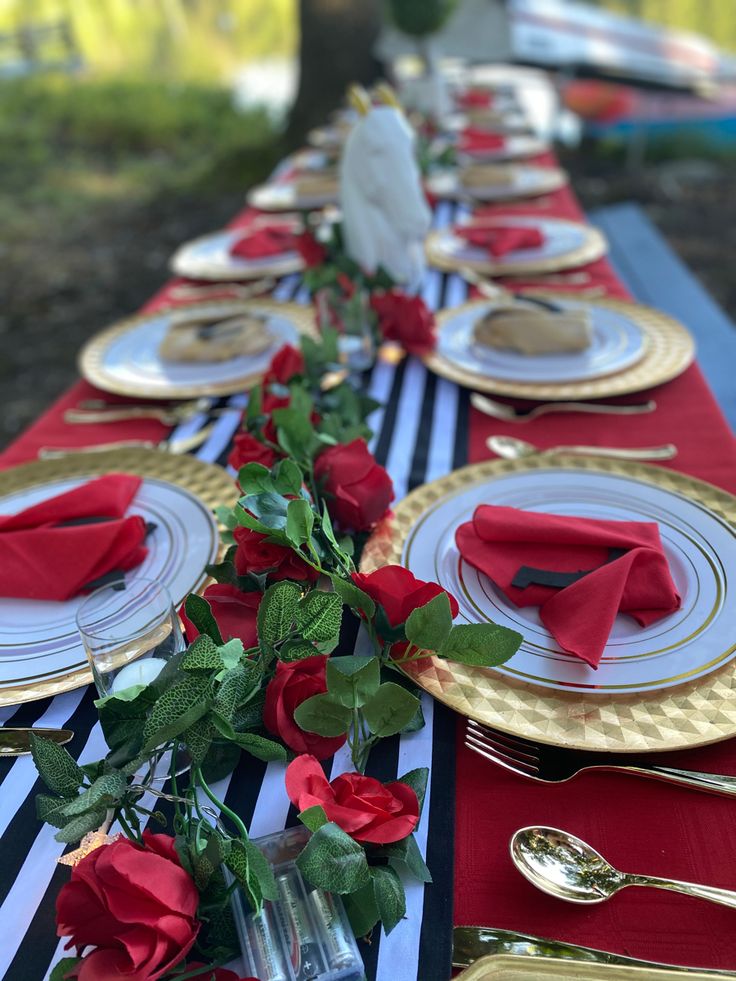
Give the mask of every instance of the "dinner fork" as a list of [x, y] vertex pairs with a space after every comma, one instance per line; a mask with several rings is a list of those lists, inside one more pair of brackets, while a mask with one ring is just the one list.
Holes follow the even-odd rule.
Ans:
[[609, 415], [635, 415], [652, 412], [656, 409], [656, 401], [650, 400], [640, 403], [624, 405], [613, 405], [579, 402], [564, 402], [542, 403], [529, 410], [520, 411], [509, 405], [495, 401], [474, 391], [470, 397], [471, 404], [479, 411], [489, 416], [503, 421], [523, 423], [545, 414], [574, 412], [579, 413]]
[[466, 726], [465, 743], [466, 747], [486, 759], [522, 777], [536, 782], [553, 784], [564, 783], [580, 773], [593, 770], [622, 772], [675, 784], [689, 788], [727, 797], [736, 797], [736, 777], [669, 767], [644, 761], [632, 763], [630, 757], [596, 753], [549, 746], [506, 734], [469, 719]]

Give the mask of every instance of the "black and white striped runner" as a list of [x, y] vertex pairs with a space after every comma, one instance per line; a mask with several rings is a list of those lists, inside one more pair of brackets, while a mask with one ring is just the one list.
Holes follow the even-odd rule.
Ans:
[[[367, 773], [388, 781], [418, 766], [430, 766], [430, 787], [417, 839], [435, 880], [430, 887], [412, 881], [407, 884], [407, 919], [389, 936], [375, 936], [370, 947], [362, 946], [368, 977], [377, 981], [412, 981], [449, 977], [452, 927], [454, 780], [454, 722], [451, 713], [425, 696], [423, 707], [427, 726], [422, 731], [382, 742], [372, 754]], [[55, 934], [55, 898], [69, 871], [55, 863], [65, 847], [54, 841], [55, 828], [40, 825], [35, 816], [34, 796], [42, 789], [30, 757], [0, 764], [0, 977], [12, 981], [45, 981], [63, 949]], [[396, 366], [378, 362], [368, 376], [367, 389], [382, 405], [370, 421], [375, 433], [372, 450], [393, 477], [397, 501], [415, 486], [449, 472], [467, 461], [467, 392], [428, 373], [418, 359], [408, 358]], [[236, 771], [213, 789], [242, 816], [253, 838], [273, 832], [297, 821], [284, 790], [284, 764], [264, 764], [244, 756]], [[68, 748], [74, 757], [85, 763], [105, 755], [106, 749], [93, 704], [94, 693], [90, 687], [21, 706], [0, 709], [0, 725], [70, 727], [76, 734]], [[242, 395], [220, 403], [233, 409], [220, 415], [213, 433], [195, 455], [204, 460], [224, 462], [246, 400]], [[465, 284], [457, 277], [429, 271], [423, 297], [432, 308], [451, 306], [465, 300]], [[297, 275], [281, 280], [274, 295], [282, 300], [308, 300]], [[435, 210], [435, 226], [443, 226], [458, 217], [455, 207], [443, 203]], [[208, 422], [204, 414], [182, 424], [173, 435], [187, 436]], [[348, 756], [341, 751], [332, 761], [332, 776], [351, 768]], [[348, 625], [343, 643], [361, 644]]]

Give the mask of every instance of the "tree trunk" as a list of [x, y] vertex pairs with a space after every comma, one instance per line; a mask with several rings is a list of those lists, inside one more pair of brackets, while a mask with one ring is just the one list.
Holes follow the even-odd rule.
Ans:
[[324, 123], [330, 111], [340, 104], [348, 85], [352, 82], [370, 84], [382, 75], [381, 66], [372, 53], [382, 22], [382, 0], [300, 0], [299, 7], [300, 31], [300, 78], [297, 96], [290, 114], [286, 135], [287, 144], [292, 148], [302, 142], [305, 134], [310, 128]]

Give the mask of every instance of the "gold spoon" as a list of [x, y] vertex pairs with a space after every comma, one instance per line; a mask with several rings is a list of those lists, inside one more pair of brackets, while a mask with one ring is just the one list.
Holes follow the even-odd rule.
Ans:
[[490, 450], [505, 459], [516, 460], [539, 454], [563, 453], [579, 455], [585, 455], [636, 461], [667, 460], [674, 458], [677, 454], [677, 448], [673, 443], [658, 446], [630, 448], [580, 445], [563, 445], [542, 449], [527, 441], [504, 435], [496, 435], [488, 438], [486, 444]]
[[631, 886], [646, 886], [672, 891], [736, 909], [736, 891], [653, 876], [625, 873], [616, 869], [588, 844], [570, 833], [554, 828], [533, 826], [520, 829], [512, 837], [510, 845], [511, 860], [524, 877], [540, 890], [559, 899], [578, 904], [598, 904], [610, 898], [622, 889]]

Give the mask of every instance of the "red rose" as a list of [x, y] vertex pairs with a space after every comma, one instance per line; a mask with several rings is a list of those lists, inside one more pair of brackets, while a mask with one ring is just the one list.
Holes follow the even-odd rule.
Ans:
[[314, 806], [322, 806], [329, 821], [333, 822], [357, 841], [376, 844], [387, 844], [402, 840], [412, 833], [419, 820], [419, 805], [415, 790], [400, 781], [384, 784], [374, 778], [355, 773], [342, 774], [329, 783], [318, 761], [313, 756], [303, 755], [296, 758], [287, 768], [285, 779], [288, 796], [299, 812]]
[[378, 327], [384, 339], [398, 342], [407, 351], [418, 356], [423, 356], [431, 352], [436, 344], [434, 315], [419, 296], [411, 296], [397, 290], [393, 290], [374, 295], [371, 299], [371, 305], [378, 317]]
[[304, 374], [305, 364], [301, 351], [289, 344], [285, 344], [277, 352], [272, 359], [268, 369], [262, 381], [264, 387], [272, 383], [286, 385], [294, 376]]
[[[262, 592], [243, 592], [229, 584], [212, 584], [205, 589], [203, 596], [209, 604], [222, 636], [225, 641], [235, 638], [240, 639], [246, 649], [256, 646], [258, 642], [256, 621], [258, 608], [262, 598]], [[189, 619], [182, 604], [179, 615], [185, 628], [187, 639], [190, 644], [200, 633]]]
[[263, 715], [264, 724], [268, 731], [277, 736], [289, 747], [299, 753], [311, 753], [319, 759], [324, 759], [334, 754], [346, 741], [346, 734], [335, 737], [326, 737], [302, 730], [293, 718], [297, 707], [308, 698], [327, 691], [326, 674], [327, 656], [317, 655], [291, 662], [278, 661], [275, 675], [267, 685]]
[[425, 605], [436, 596], [443, 592], [447, 593], [453, 618], [458, 615], [459, 609], [456, 599], [448, 592], [436, 583], [419, 580], [407, 569], [398, 565], [387, 565], [369, 574], [353, 573], [352, 578], [356, 585], [382, 607], [391, 626], [396, 627], [405, 623], [412, 611]]
[[249, 433], [241, 432], [235, 435], [233, 447], [228, 457], [228, 464], [237, 471], [246, 464], [252, 462], [259, 463], [271, 469], [277, 457], [274, 452]]
[[191, 981], [225, 981], [258, 981], [258, 979], [252, 977], [248, 978], [240, 977], [234, 972], [222, 967], [213, 968], [209, 968], [197, 962], [192, 962], [187, 965], [187, 977], [189, 981], [188, 971], [201, 967], [203, 972], [191, 977]]
[[123, 838], [94, 850], [73, 867], [70, 880], [60, 890], [56, 901], [57, 935], [70, 938], [66, 949], [94, 947], [73, 970], [72, 975], [84, 981], [118, 978], [133, 981], [155, 981], [165, 975], [185, 957], [195, 942], [200, 926], [196, 918], [199, 895], [193, 880], [181, 866], [171, 837], [144, 832], [144, 846]]
[[293, 549], [266, 541], [267, 536], [240, 525], [234, 531], [234, 536], [237, 546], [234, 561], [237, 574], [244, 576], [251, 572], [256, 573], [268, 572], [270, 581], [288, 579], [310, 581], [315, 581], [318, 577], [319, 573], [299, 558]]
[[313, 267], [321, 265], [327, 260], [327, 251], [325, 247], [315, 239], [311, 232], [305, 231], [296, 237], [296, 242], [298, 250], [307, 267]]
[[376, 462], [363, 439], [357, 439], [348, 444], [331, 446], [322, 451], [315, 461], [314, 472], [326, 495], [329, 513], [334, 520], [344, 528], [356, 531], [370, 530], [385, 513], [394, 497], [393, 483], [386, 470]]

